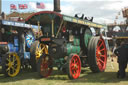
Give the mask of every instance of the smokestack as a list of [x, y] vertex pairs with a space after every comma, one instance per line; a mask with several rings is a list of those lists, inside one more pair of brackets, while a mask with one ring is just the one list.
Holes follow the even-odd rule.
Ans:
[[54, 11], [57, 12], [61, 12], [60, 7], [60, 0], [54, 0]]

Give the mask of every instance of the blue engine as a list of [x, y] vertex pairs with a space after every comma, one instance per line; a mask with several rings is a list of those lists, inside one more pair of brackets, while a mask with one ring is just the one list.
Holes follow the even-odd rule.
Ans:
[[[19, 51], [24, 54], [24, 59], [30, 59], [30, 53], [29, 50], [26, 50], [26, 47], [30, 49], [30, 47], [34, 40], [35, 40], [35, 37], [32, 34], [27, 34], [24, 38], [23, 40], [24, 42], [23, 43], [19, 42], [18, 36], [14, 36], [14, 39], [13, 42], [10, 41], [10, 42], [8, 42], [8, 44], [5, 45], [8, 47], [8, 51], [7, 52], [16, 52], [16, 53], [19, 53]], [[0, 57], [0, 64], [2, 59], [1, 59], [2, 57]], [[2, 48], [4, 48], [2, 47]], [[19, 43], [20, 43], [20, 44]], [[3, 46], [3, 45], [2, 45]], [[5, 47], [5, 46], [4, 46]]]

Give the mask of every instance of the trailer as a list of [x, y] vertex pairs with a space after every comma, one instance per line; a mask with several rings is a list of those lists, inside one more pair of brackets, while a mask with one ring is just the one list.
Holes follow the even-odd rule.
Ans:
[[[93, 71], [91, 72], [102, 72], [105, 70], [107, 61], [107, 53], [106, 44], [104, 40], [100, 34], [100, 29], [105, 28], [103, 29], [107, 29], [107, 26], [105, 25], [100, 24], [92, 22], [91, 20], [83, 19], [85, 18], [73, 17], [61, 14], [57, 12], [51, 11], [42, 11], [33, 14], [26, 19], [26, 23], [31, 23], [29, 24], [37, 25], [41, 26], [40, 31], [41, 29], [41, 34], [39, 38], [33, 42], [30, 48], [30, 53], [33, 63], [32, 67], [37, 68], [38, 74], [42, 77], [48, 77], [51, 73], [53, 69], [53, 67], [57, 67], [59, 70], [66, 71], [70, 79], [77, 79], [80, 75], [81, 71], [81, 67], [91, 67], [89, 68]], [[91, 28], [95, 29], [96, 33], [94, 36]], [[37, 67], [36, 65], [37, 62]]]
[[17, 22], [5, 20], [0, 20], [0, 66], [2, 66], [2, 73], [6, 76], [14, 77], [14, 76], [18, 75], [18, 72], [19, 74], [21, 68], [24, 68], [28, 66], [28, 64], [29, 66], [31, 61], [30, 58], [30, 47], [33, 42], [36, 38], [35, 34], [34, 34], [37, 30], [38, 32], [38, 26], [29, 24], [26, 24], [22, 22]]

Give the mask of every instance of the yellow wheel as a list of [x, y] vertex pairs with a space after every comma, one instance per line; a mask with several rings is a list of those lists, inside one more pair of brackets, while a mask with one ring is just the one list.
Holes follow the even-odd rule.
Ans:
[[36, 41], [32, 43], [34, 44], [31, 45], [30, 52], [30, 56], [31, 54], [30, 60], [33, 71], [37, 71], [36, 70], [37, 66], [36, 68], [37, 64], [37, 63], [40, 57], [43, 53], [48, 54], [48, 46], [39, 42], [40, 41]]
[[3, 72], [5, 75], [6, 76], [14, 77], [18, 74], [20, 70], [21, 64], [19, 56], [15, 53], [8, 53], [3, 57], [2, 62], [2, 68]]
[[38, 62], [38, 60], [43, 53], [48, 54], [48, 50], [46, 45], [42, 44], [40, 44], [40, 45], [36, 47], [36, 53], [35, 51], [36, 57], [36, 62]]

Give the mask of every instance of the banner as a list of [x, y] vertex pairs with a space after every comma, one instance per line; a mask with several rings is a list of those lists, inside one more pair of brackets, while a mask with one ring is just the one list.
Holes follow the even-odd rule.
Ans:
[[42, 3], [37, 2], [36, 5], [36, 7], [40, 9], [44, 9], [45, 7], [44, 3], [40, 2]]

